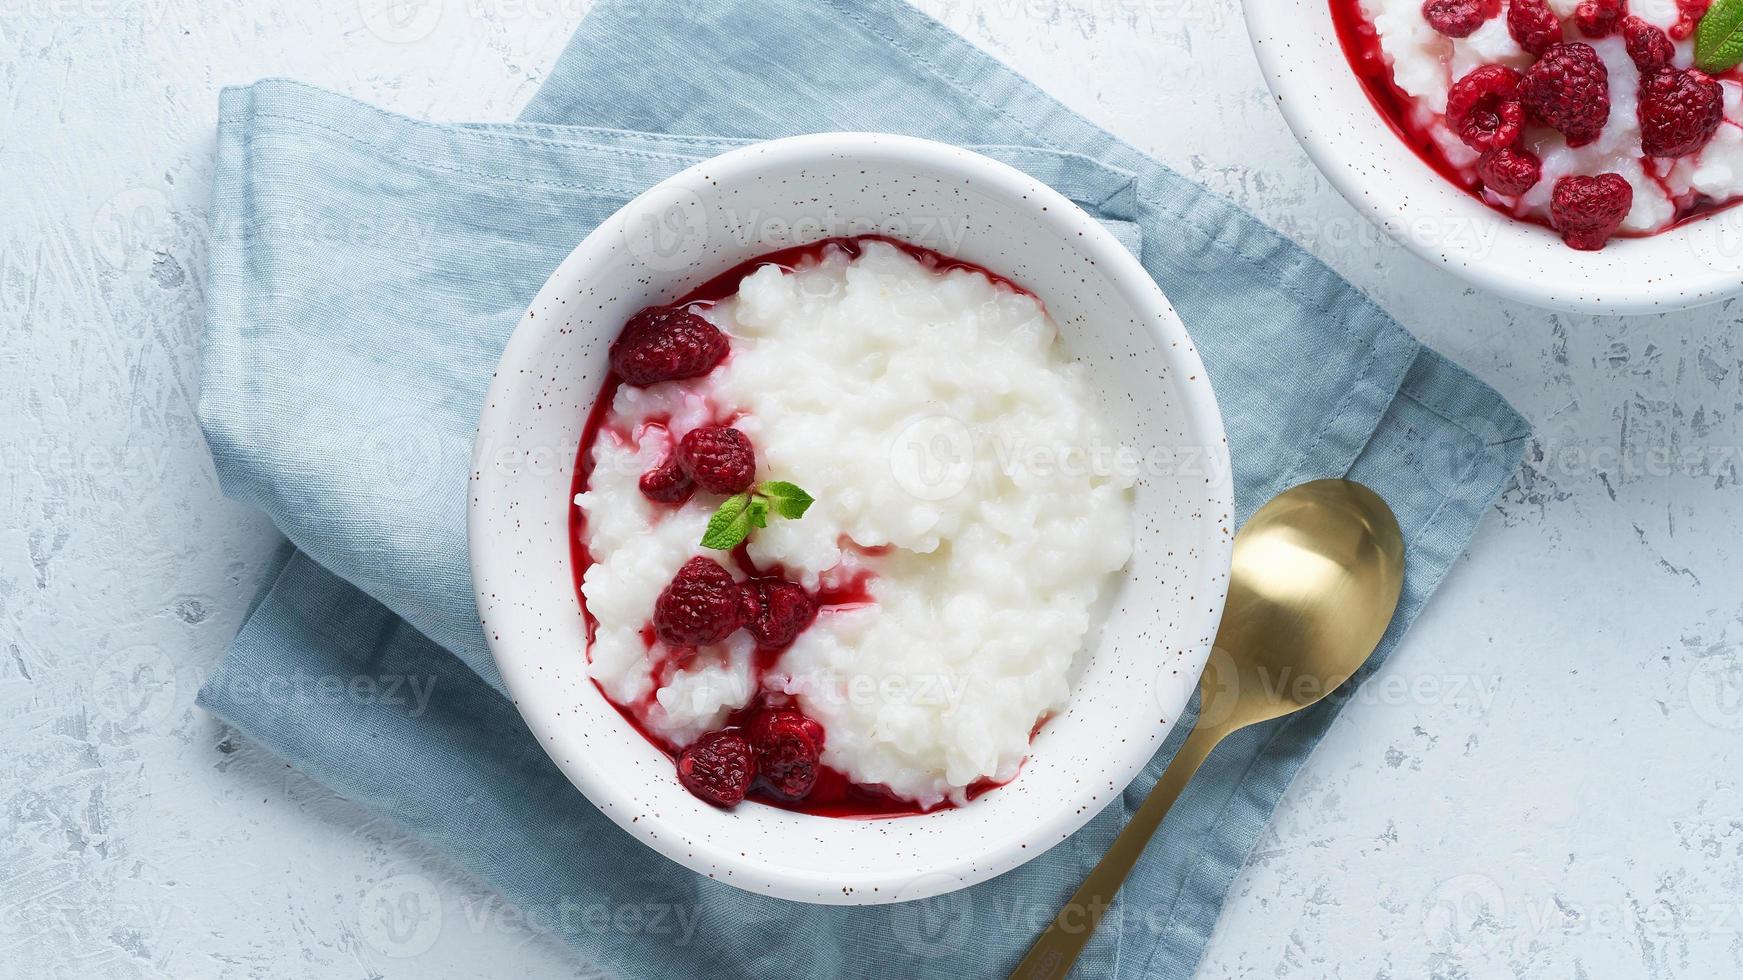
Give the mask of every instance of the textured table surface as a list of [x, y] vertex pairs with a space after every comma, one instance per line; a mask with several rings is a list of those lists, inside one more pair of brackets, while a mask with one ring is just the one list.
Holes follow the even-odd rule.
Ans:
[[[593, 976], [519, 914], [402, 834], [292, 771], [192, 706], [197, 685], [231, 639], [276, 537], [266, 522], [221, 498], [194, 417], [204, 268], [202, 224], [219, 87], [288, 74], [413, 114], [453, 120], [510, 118], [534, 89], [588, 0], [310, 0], [285, 6], [189, 0], [0, 0], [0, 591], [0, 975], [22, 977], [354, 977]], [[1412, 257], [1361, 219], [1312, 168], [1277, 116], [1248, 47], [1236, 0], [924, 0], [923, 7], [1116, 133], [1259, 214], [1327, 259], [1422, 337], [1498, 387], [1540, 429], [1527, 466], [1385, 673], [1348, 709], [1291, 791], [1236, 887], [1200, 977], [1722, 977], [1743, 974], [1743, 553], [1736, 545], [1743, 512], [1743, 370], [1732, 307], [1635, 320], [1568, 317], [1496, 301]], [[604, 928], [656, 931], [642, 910], [590, 910]]]

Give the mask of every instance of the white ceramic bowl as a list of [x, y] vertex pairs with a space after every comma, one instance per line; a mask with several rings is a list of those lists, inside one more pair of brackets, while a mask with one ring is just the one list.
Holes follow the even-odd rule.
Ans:
[[[1191, 694], [1220, 617], [1230, 559], [1231, 489], [1223, 426], [1202, 365], [1182, 325], [1153, 281], [1104, 228], [1045, 185], [1002, 164], [958, 148], [910, 138], [867, 134], [825, 134], [774, 141], [734, 151], [683, 172], [635, 199], [583, 241], [550, 277], [508, 344], [481, 415], [471, 491], [470, 551], [481, 618], [496, 662], [528, 726], [577, 788], [630, 835], [695, 871], [748, 890], [806, 902], [868, 904], [929, 897], [997, 875], [1045, 852], [1115, 799], [1162, 743]], [[694, 799], [677, 782], [671, 761], [628, 725], [587, 676], [583, 619], [574, 583], [569, 534], [574, 459], [585, 418], [605, 376], [607, 345], [633, 311], [678, 297], [742, 261], [779, 248], [844, 233], [887, 233], [982, 265], [1025, 284], [1047, 303], [1071, 353], [1085, 363], [1122, 442], [1146, 455], [1146, 472], [1137, 491], [1137, 553], [1074, 684], [1071, 706], [1043, 728], [1019, 777], [959, 809], [883, 820], [829, 819], [748, 803], [726, 813]]]
[[1716, 213], [1648, 238], [1614, 239], [1598, 253], [1568, 249], [1550, 229], [1500, 215], [1437, 174], [1404, 143], [1369, 99], [1336, 38], [1329, 0], [1244, 0], [1245, 15], [1257, 57], [1286, 121], [1317, 166], [1348, 200], [1403, 245], [1479, 287], [1527, 303], [1574, 312], [1621, 314], [1666, 312], [1721, 300], [1743, 292], [1743, 207]]

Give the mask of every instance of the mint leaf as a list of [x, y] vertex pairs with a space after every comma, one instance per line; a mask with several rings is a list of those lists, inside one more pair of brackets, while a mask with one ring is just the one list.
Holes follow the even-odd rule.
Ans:
[[1743, 62], [1743, 0], [1715, 0], [1699, 23], [1696, 35], [1695, 66], [1709, 73], [1721, 73]]
[[768, 481], [756, 487], [754, 492], [744, 492], [728, 498], [721, 503], [710, 519], [701, 542], [703, 547], [719, 550], [731, 550], [745, 540], [753, 528], [766, 528], [771, 514], [790, 519], [800, 519], [814, 501], [812, 497], [794, 484], [782, 481]]
[[[748, 537], [754, 521], [751, 495], [747, 492], [730, 497], [722, 502], [710, 519], [701, 542], [702, 547], [719, 550], [731, 550]], [[766, 504], [763, 510], [766, 519]]]
[[815, 500], [808, 493], [792, 483], [783, 481], [766, 481], [757, 487], [758, 494], [766, 497], [777, 515], [789, 519], [800, 519]]

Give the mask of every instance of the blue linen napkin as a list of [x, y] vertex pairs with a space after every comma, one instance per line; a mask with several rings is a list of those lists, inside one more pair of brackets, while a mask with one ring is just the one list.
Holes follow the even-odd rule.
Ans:
[[[1115, 140], [901, 0], [599, 0], [518, 124], [432, 125], [286, 81], [224, 92], [213, 198], [201, 417], [226, 493], [265, 510], [290, 541], [229, 654], [202, 689], [199, 702], [336, 792], [390, 817], [490, 884], [588, 960], [617, 976], [641, 978], [1002, 977], [1098, 857], [1171, 757], [1189, 725], [1184, 722], [1130, 790], [1071, 839], [1010, 874], [950, 896], [885, 908], [821, 908], [750, 895], [692, 873], [634, 842], [590, 806], [547, 759], [504, 695], [476, 619], [465, 552], [466, 481], [473, 428], [499, 349], [551, 269], [597, 224], [652, 182], [745, 141], [823, 130], [887, 130], [971, 145], [1044, 180], [1119, 231], [1167, 293], [1193, 334], [1218, 392], [1232, 446], [1239, 517], [1298, 481], [1347, 474], [1376, 488], [1394, 506], [1408, 543], [1407, 581], [1399, 614], [1361, 681], [1393, 650], [1518, 464], [1529, 429], [1497, 394], [1415, 340], [1346, 281], [1245, 213]], [[1075, 974], [1086, 977], [1190, 977], [1232, 882], [1284, 789], [1344, 702], [1337, 698], [1291, 719], [1242, 733], [1222, 746], [1177, 805]]]

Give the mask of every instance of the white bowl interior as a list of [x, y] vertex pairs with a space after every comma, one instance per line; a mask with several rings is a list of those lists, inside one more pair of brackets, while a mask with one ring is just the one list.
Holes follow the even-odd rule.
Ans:
[[[472, 560], [481, 614], [494, 656], [524, 718], [551, 756], [592, 802], [635, 837], [702, 874], [751, 890], [800, 901], [863, 904], [926, 898], [1001, 873], [1046, 851], [1112, 801], [1154, 753], [1180, 715], [1208, 653], [1224, 597], [1231, 533], [1231, 486], [1222, 425], [1203, 369], [1184, 330], [1154, 283], [1105, 230], [1055, 192], [1015, 170], [961, 149], [908, 138], [863, 134], [829, 134], [764, 143], [728, 154], [663, 182], [595, 231], [554, 273], [512, 338], [489, 394], [480, 427], [473, 481]], [[1043, 727], [1020, 777], [959, 809], [883, 820], [830, 819], [750, 803], [723, 813], [682, 790], [669, 760], [626, 723], [586, 676], [583, 620], [573, 582], [569, 533], [573, 463], [585, 418], [604, 378], [607, 345], [630, 314], [651, 303], [670, 301], [748, 258], [827, 236], [885, 233], [982, 265], [1026, 285], [1047, 303], [1072, 354], [1084, 362], [1124, 445], [1141, 453], [1136, 555], [1077, 680], [1070, 708]]]
[[1600, 252], [1581, 252], [1566, 247], [1551, 229], [1498, 214], [1433, 171], [1390, 127], [1379, 109], [1372, 104], [1337, 39], [1329, 0], [1245, 0], [1245, 15], [1257, 57], [1286, 121], [1318, 167], [1341, 193], [1401, 244], [1480, 287], [1520, 301], [1567, 311], [1615, 314], [1665, 312], [1720, 300], [1743, 291], [1743, 209], [1735, 208], [1692, 221], [1650, 238], [1615, 238]]

